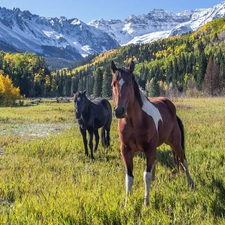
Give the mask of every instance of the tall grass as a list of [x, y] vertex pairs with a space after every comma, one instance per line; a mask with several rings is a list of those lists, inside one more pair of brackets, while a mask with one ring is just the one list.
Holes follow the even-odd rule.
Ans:
[[[138, 154], [134, 159], [134, 179], [133, 192], [125, 208], [125, 172], [119, 150], [119, 142], [117, 134], [117, 121], [114, 117], [111, 129], [111, 147], [105, 149], [100, 144], [94, 160], [85, 156], [81, 136], [74, 115], [72, 103], [51, 104], [45, 103], [36, 106], [16, 108], [0, 108], [0, 124], [2, 128], [11, 132], [0, 132], [0, 224], [111, 224], [225, 224], [225, 153], [224, 149], [225, 143], [224, 137], [225, 117], [225, 98], [204, 98], [202, 99], [172, 99], [177, 107], [177, 111], [185, 126], [186, 144], [186, 154], [189, 164], [190, 172], [196, 184], [195, 190], [189, 190], [185, 174], [181, 172], [174, 175], [173, 170], [171, 151], [167, 145], [162, 145], [157, 152], [156, 178], [151, 187], [150, 206], [145, 207], [143, 203], [144, 191], [143, 173], [145, 165], [145, 158]], [[13, 132], [26, 124], [51, 124], [55, 127], [60, 126], [60, 129], [50, 135], [40, 136], [35, 137], [25, 133], [26, 129], [21, 132]], [[70, 126], [62, 128], [60, 124], [70, 124]]]

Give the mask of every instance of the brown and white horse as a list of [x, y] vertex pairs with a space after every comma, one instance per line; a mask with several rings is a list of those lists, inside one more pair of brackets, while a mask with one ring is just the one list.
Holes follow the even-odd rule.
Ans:
[[176, 114], [176, 109], [173, 103], [169, 99], [162, 97], [156, 98], [149, 100], [139, 88], [134, 76], [133, 73], [135, 66], [133, 60], [127, 68], [117, 68], [112, 60], [110, 67], [114, 75], [112, 81], [114, 108], [115, 115], [118, 119], [118, 131], [120, 142], [120, 148], [121, 154], [126, 170], [126, 195], [131, 194], [133, 182], [133, 157], [138, 150], [146, 154], [147, 163], [143, 177], [145, 185], [145, 205], [149, 204], [150, 185], [154, 177], [156, 154], [156, 148], [164, 143], [168, 144], [172, 149], [180, 164], [183, 168], [186, 174], [190, 187], [193, 188], [194, 184], [189, 172], [184, 150], [184, 131], [182, 122]]

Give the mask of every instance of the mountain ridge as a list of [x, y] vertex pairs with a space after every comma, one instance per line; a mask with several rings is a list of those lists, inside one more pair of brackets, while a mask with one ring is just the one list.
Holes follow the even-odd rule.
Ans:
[[147, 14], [137, 15], [129, 15], [126, 19], [122, 20], [117, 19], [107, 20], [101, 19], [97, 20], [93, 20], [87, 24], [76, 18], [68, 19], [62, 16], [58, 18], [47, 17], [43, 17], [33, 14], [26, 10], [22, 12], [18, 7], [11, 10], [4, 7], [0, 7], [0, 49], [12, 52], [22, 52], [26, 51], [33, 52], [46, 57], [63, 58], [63, 59], [76, 61], [90, 54], [99, 54], [108, 50], [116, 48], [123, 45], [143, 43], [146, 43], [172, 36], [178, 36], [186, 33], [195, 31], [208, 22], [216, 18], [225, 17], [225, 2], [222, 2], [210, 8], [205, 8], [193, 10], [186, 10], [182, 12], [176, 13], [169, 12], [162, 9], [154, 9]]
[[[225, 16], [225, 2], [222, 2], [210, 8], [204, 8], [193, 10], [186, 10], [182, 12], [176, 13], [169, 12], [162, 9], [154, 9], [145, 15], [145, 14], [138, 16], [132, 15], [128, 16], [125, 20], [103, 20], [105, 19], [94, 20], [87, 24], [94, 26], [99, 29], [103, 31], [108, 33], [111, 37], [116, 39], [120, 45], [143, 43], [151, 42], [160, 39], [166, 38], [172, 36], [178, 36], [186, 33], [195, 31], [208, 22], [214, 19], [219, 18]], [[117, 31], [119, 30], [123, 31], [122, 34]]]

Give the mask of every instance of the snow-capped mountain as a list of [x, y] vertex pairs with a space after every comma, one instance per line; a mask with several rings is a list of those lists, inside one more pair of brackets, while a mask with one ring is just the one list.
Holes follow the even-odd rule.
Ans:
[[4, 49], [10, 48], [16, 51], [25, 51], [34, 52], [41, 55], [58, 57], [77, 60], [88, 54], [97, 54], [119, 46], [118, 43], [107, 34], [100, 30], [83, 22], [78, 19], [68, 19], [64, 17], [56, 18], [47, 18], [32, 14], [28, 11], [22, 11], [17, 8], [10, 10], [0, 7], [0, 49], [6, 50]]
[[197, 9], [193, 11], [188, 11], [188, 10], [178, 13], [173, 13], [166, 11], [162, 9], [155, 9], [151, 11], [146, 15], [138, 15], [140, 16], [131, 15], [124, 20], [106, 20], [102, 19], [98, 20], [94, 20], [89, 23], [88, 24], [97, 28], [109, 34], [113, 38], [118, 41], [119, 45], [125, 45], [133, 43], [145, 43], [154, 41], [161, 38], [165, 38], [171, 36], [175, 36], [190, 32], [195, 31], [208, 22], [214, 19], [219, 18], [225, 16], [225, 1], [220, 3], [211, 8], [203, 9]]
[[198, 9], [191, 11], [187, 10], [179, 13], [174, 13], [166, 11], [162, 9], [155, 9], [151, 11], [146, 15], [130, 15], [124, 20], [118, 20], [114, 19], [110, 20], [94, 20], [87, 24], [76, 18], [68, 19], [64, 17], [56, 18], [47, 18], [32, 14], [28, 11], [22, 11], [16, 7], [12, 10], [0, 7], [0, 50], [15, 52], [21, 52], [25, 51], [34, 52], [40, 55], [52, 57], [76, 60], [81, 58], [89, 54], [97, 54], [111, 49], [116, 48], [120, 45], [125, 45], [133, 43], [146, 43], [171, 36], [175, 36], [194, 31], [213, 19], [225, 16], [225, 2], [220, 3], [211, 8], [203, 9]]

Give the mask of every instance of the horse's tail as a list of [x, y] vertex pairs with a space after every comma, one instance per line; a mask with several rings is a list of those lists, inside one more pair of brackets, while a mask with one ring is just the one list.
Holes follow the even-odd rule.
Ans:
[[176, 118], [177, 116], [177, 120], [181, 133], [181, 145], [183, 149], [184, 153], [184, 159], [185, 157], [185, 139], [184, 132], [184, 128], [183, 124], [181, 120], [177, 115]]
[[110, 145], [110, 128], [112, 120], [112, 108], [110, 103], [107, 100], [103, 101], [103, 103], [104, 106], [107, 110], [109, 114], [108, 117], [108, 119], [105, 125], [103, 126], [101, 136], [102, 136], [101, 141], [102, 139], [102, 145], [105, 147], [109, 147]]
[[102, 145], [105, 147], [109, 147], [110, 145], [110, 127], [111, 123], [109, 119], [107, 123], [107, 124], [103, 126], [101, 133], [101, 138], [102, 136], [101, 141], [102, 139]]

